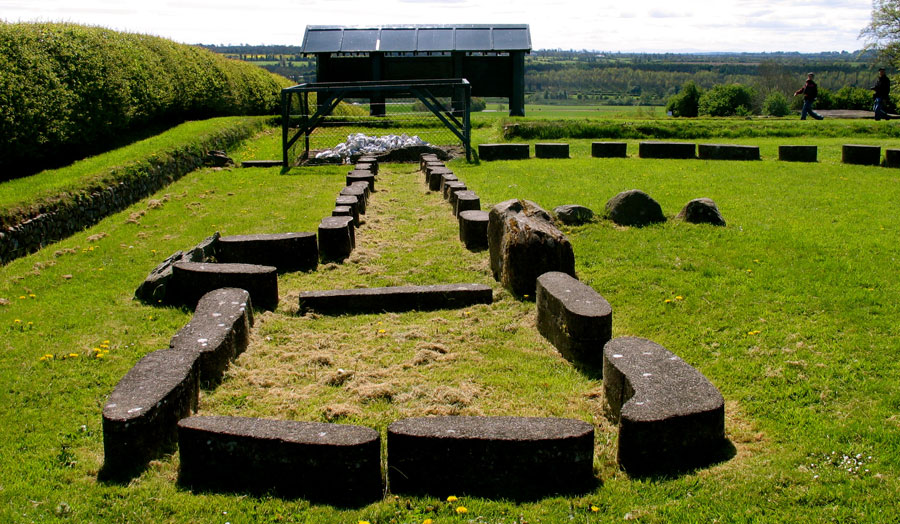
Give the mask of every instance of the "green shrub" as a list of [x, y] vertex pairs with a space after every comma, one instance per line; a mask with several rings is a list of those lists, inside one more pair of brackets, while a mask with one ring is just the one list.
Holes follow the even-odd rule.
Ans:
[[730, 116], [751, 114], [754, 93], [751, 87], [740, 84], [732, 84], [728, 85], [717, 85], [705, 92], [700, 96], [698, 109], [700, 114], [712, 116]]
[[857, 87], [845, 86], [838, 90], [832, 97], [831, 109], [868, 110], [872, 110], [873, 104], [873, 94], [871, 90]]
[[682, 86], [680, 92], [669, 99], [666, 106], [666, 111], [671, 112], [672, 116], [679, 117], [698, 117], [699, 103], [702, 94], [702, 90], [693, 81], [689, 81]]
[[770, 116], [781, 117], [788, 115], [791, 111], [789, 102], [786, 96], [780, 92], [773, 92], [768, 95], [763, 103], [763, 113]]
[[[815, 103], [813, 107], [816, 109], [828, 110], [833, 108], [833, 95], [830, 90], [820, 87], [818, 90], [818, 95]], [[804, 97], [801, 95], [796, 95], [791, 102], [791, 109], [798, 111], [801, 109]]]
[[145, 126], [216, 116], [276, 113], [280, 99], [280, 90], [292, 83], [253, 65], [230, 60], [203, 49], [176, 43], [162, 38], [62, 23], [0, 23], [0, 137], [0, 170], [6, 178], [16, 175], [27, 164], [50, 164], [45, 159], [74, 158], [99, 150], [98, 146]]

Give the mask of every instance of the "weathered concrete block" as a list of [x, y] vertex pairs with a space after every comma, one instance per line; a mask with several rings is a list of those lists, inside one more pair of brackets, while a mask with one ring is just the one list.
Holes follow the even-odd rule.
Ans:
[[593, 462], [594, 430], [591, 424], [578, 420], [553, 418], [495, 417], [423, 417], [400, 420], [389, 425], [387, 435], [388, 461], [388, 476], [392, 492], [422, 494], [444, 497], [447, 493], [489, 497], [502, 497], [517, 500], [538, 498], [554, 494], [575, 494], [590, 490], [596, 483], [592, 469]]
[[478, 144], [478, 151], [479, 159], [483, 161], [528, 159], [530, 156], [530, 144], [505, 143], [503, 144]]
[[594, 214], [592, 210], [584, 206], [578, 205], [570, 204], [555, 207], [553, 212], [557, 219], [563, 223], [569, 225], [580, 225], [589, 222], [593, 219]]
[[356, 182], [366, 182], [369, 186], [370, 193], [376, 192], [375, 185], [375, 175], [369, 171], [353, 171], [350, 171], [346, 177], [346, 185], [349, 186]]
[[240, 167], [245, 168], [262, 168], [283, 167], [283, 160], [246, 160], [242, 161]]
[[676, 217], [690, 223], [705, 223], [724, 227], [726, 224], [715, 202], [708, 198], [700, 198], [689, 201], [679, 213]]
[[352, 216], [334, 216], [323, 218], [318, 228], [319, 249], [320, 255], [323, 261], [341, 261], [349, 257], [355, 245], [355, 235]]
[[374, 161], [370, 162], [358, 160], [354, 166], [354, 171], [369, 171], [377, 177], [379, 167], [378, 163]]
[[900, 149], [886, 149], [885, 152], [884, 162], [883, 163], [884, 167], [895, 168], [900, 167]]
[[666, 220], [658, 203], [643, 191], [637, 190], [629, 190], [618, 194], [607, 202], [606, 207], [607, 217], [617, 224], [628, 226], [636, 226], [640, 227], [654, 223], [662, 222]]
[[341, 195], [336, 198], [335, 203], [336, 206], [343, 206], [351, 208], [351, 216], [353, 219], [353, 223], [355, 227], [360, 227], [360, 211], [359, 200], [357, 196], [347, 195]]
[[464, 210], [458, 214], [459, 224], [459, 238], [470, 251], [480, 251], [488, 248], [488, 240], [487, 233], [489, 218], [489, 213], [481, 210]]
[[291, 233], [245, 235], [226, 236], [220, 238], [216, 256], [217, 261], [223, 263], [239, 263], [275, 266], [280, 272], [305, 271], [312, 271], [316, 269], [319, 257], [316, 236], [314, 232], [295, 232]]
[[354, 187], [363, 189], [367, 205], [371, 196], [369, 183], [365, 181], [356, 181], [345, 187], [355, 188]]
[[448, 174], [453, 174], [452, 170], [445, 167], [435, 167], [428, 165], [430, 166], [426, 166], [426, 181], [431, 191], [439, 191], [441, 186], [441, 180], [443, 175]]
[[455, 198], [452, 200], [453, 204], [453, 209], [454, 215], [458, 216], [460, 212], [471, 210], [480, 210], [480, 198], [474, 191], [466, 190], [458, 191], [454, 193]]
[[368, 198], [363, 184], [355, 183], [341, 189], [340, 196], [350, 196], [358, 198], [357, 199], [358, 214], [364, 215], [366, 211], [367, 201]]
[[177, 251], [153, 269], [145, 280], [135, 291], [135, 298], [148, 303], [155, 303], [159, 302], [170, 303], [178, 299], [168, 294], [168, 287], [172, 277], [172, 267], [179, 262], [203, 262], [216, 254], [220, 234], [217, 232], [205, 239], [186, 253]]
[[177, 422], [197, 409], [199, 391], [197, 353], [166, 349], [153, 352], [142, 358], [119, 382], [109, 397], [103, 409], [103, 422], [104, 462], [101, 475], [110, 478], [131, 477], [145, 467], [150, 460], [172, 450], [177, 437]]
[[443, 191], [443, 195], [444, 199], [449, 201], [451, 192], [458, 191], [463, 191], [467, 190], [466, 184], [458, 180], [456, 181], [447, 182], [444, 186]]
[[424, 153], [420, 155], [419, 168], [420, 170], [424, 171], [426, 163], [431, 162], [438, 163], [442, 163], [435, 153]]
[[623, 158], [627, 157], [627, 142], [592, 142], [591, 153], [592, 157], [597, 158]]
[[606, 399], [612, 419], [618, 420], [619, 432], [617, 459], [620, 465], [630, 473], [639, 475], [700, 466], [710, 463], [725, 442], [724, 421], [724, 399], [715, 386], [697, 370], [661, 346], [649, 340], [635, 337], [622, 337], [611, 340], [605, 347], [603, 354], [603, 381]]
[[205, 417], [195, 416], [183, 420], [177, 425], [180, 459], [179, 481], [193, 489], [237, 491], [259, 494], [273, 491], [280, 496], [297, 497], [344, 506], [373, 502], [383, 496], [379, 433], [373, 429], [359, 426], [250, 418], [214, 416]]
[[477, 304], [488, 304], [492, 302], [492, 291], [490, 287], [478, 284], [447, 284], [443, 285], [384, 287], [376, 288], [359, 288], [342, 290], [306, 291], [300, 293], [299, 303], [301, 311], [312, 310], [326, 314], [396, 312], [462, 308]]
[[449, 182], [455, 182], [459, 180], [456, 175], [452, 173], [443, 173], [440, 177], [440, 185], [439, 190], [442, 194], [445, 190], [445, 185]]
[[779, 160], [782, 161], [805, 162], [817, 162], [817, 146], [811, 145], [780, 145], [778, 148]]
[[224, 373], [232, 361], [246, 349], [249, 343], [250, 329], [253, 323], [252, 309], [249, 294], [245, 289], [229, 288], [221, 288], [209, 292], [199, 300], [191, 321], [175, 334], [168, 345], [175, 350], [194, 352], [198, 355], [197, 361], [200, 383], [205, 387], [216, 385], [222, 380]]
[[488, 237], [491, 267], [494, 277], [515, 294], [522, 296], [535, 294], [537, 276], [550, 271], [559, 271], [575, 276], [574, 253], [570, 242], [553, 224], [549, 214], [534, 203], [526, 200], [509, 200], [493, 206], [489, 214]]
[[336, 206], [332, 211], [332, 217], [336, 217], [340, 216], [349, 217], [352, 219], [353, 215], [352, 212], [352, 208], [348, 206]]
[[277, 268], [273, 266], [229, 263], [196, 263], [180, 262], [173, 267], [173, 285], [177, 290], [181, 303], [194, 308], [202, 296], [211, 291], [221, 288], [237, 288], [247, 290], [255, 307], [270, 310], [277, 309], [278, 302]]
[[879, 165], [881, 161], [881, 150], [880, 146], [862, 145], [846, 144], [842, 146], [842, 163], [860, 165]]
[[559, 272], [548, 272], [538, 277], [536, 295], [537, 325], [539, 332], [552, 343], [567, 360], [587, 365], [598, 369], [602, 368], [603, 347], [612, 337], [612, 309], [607, 300], [589, 286], [579, 281], [570, 275]]
[[552, 159], [560, 159], [569, 158], [569, 144], [565, 143], [535, 143], [535, 158]]
[[759, 146], [736, 145], [730, 144], [698, 144], [698, 155], [700, 159], [711, 160], [741, 160], [745, 161], [754, 160], [760, 160]]
[[639, 158], [646, 158], [671, 159], [691, 159], [696, 157], [696, 145], [692, 143], [664, 142], [645, 141], [639, 143]]

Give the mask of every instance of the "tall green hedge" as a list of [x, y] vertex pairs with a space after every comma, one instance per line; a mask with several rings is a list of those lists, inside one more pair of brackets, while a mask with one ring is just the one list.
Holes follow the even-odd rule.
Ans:
[[47, 157], [77, 157], [80, 151], [96, 151], [97, 145], [150, 124], [165, 123], [216, 116], [276, 113], [280, 100], [280, 90], [292, 83], [251, 64], [230, 60], [203, 49], [152, 36], [118, 32], [101, 28], [62, 23], [0, 23], [0, 179], [14, 177], [24, 164], [46, 164]]

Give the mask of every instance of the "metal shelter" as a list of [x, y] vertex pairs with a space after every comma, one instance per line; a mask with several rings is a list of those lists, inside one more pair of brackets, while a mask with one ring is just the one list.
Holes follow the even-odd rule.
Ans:
[[[527, 24], [492, 25], [488, 24], [451, 25], [410, 25], [354, 27], [340, 26], [307, 26], [301, 50], [303, 54], [316, 56], [317, 62], [317, 83], [399, 81], [434, 79], [467, 79], [471, 85], [471, 96], [509, 98], [509, 116], [524, 116], [524, 55], [531, 52], [530, 28]], [[383, 101], [377, 92], [371, 96], [370, 110], [373, 115], [383, 114]], [[454, 100], [454, 109], [458, 109], [458, 101]]]

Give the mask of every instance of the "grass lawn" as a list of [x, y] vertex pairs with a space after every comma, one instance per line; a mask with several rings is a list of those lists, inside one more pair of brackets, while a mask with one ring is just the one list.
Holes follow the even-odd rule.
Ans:
[[[346, 263], [278, 277], [282, 303], [276, 311], [258, 314], [251, 344], [218, 388], [201, 394], [201, 413], [364, 424], [383, 432], [393, 419], [428, 414], [571, 416], [595, 424], [597, 489], [581, 496], [520, 503], [472, 498], [393, 496], [360, 508], [342, 509], [271, 497], [189, 492], [177, 486], [178, 455], [165, 456], [128, 485], [98, 483], [96, 476], [102, 462], [101, 408], [116, 383], [140, 357], [163, 346], [190, 317], [190, 311], [145, 305], [132, 300], [133, 291], [156, 264], [175, 250], [188, 248], [215, 231], [228, 234], [314, 230], [341, 187], [346, 167], [299, 168], [282, 175], [279, 169], [200, 170], [88, 230], [0, 268], [0, 496], [0, 522], [285, 522], [458, 523], [655, 522], [891, 522], [900, 512], [900, 399], [897, 349], [900, 344], [898, 213], [900, 171], [839, 164], [841, 142], [892, 144], [870, 140], [810, 139], [821, 148], [817, 165], [774, 161], [780, 139], [727, 140], [760, 145], [764, 161], [638, 160], [633, 140], [626, 159], [590, 159], [590, 140], [572, 140], [572, 159], [466, 163], [454, 160], [450, 167], [481, 196], [483, 209], [509, 198], [528, 198], [547, 208], [577, 202], [598, 211], [617, 192], [638, 187], [657, 199], [670, 218], [692, 197], [715, 199], [728, 224], [724, 229], [670, 222], [646, 228], [619, 228], [604, 220], [565, 230], [575, 248], [577, 275], [612, 303], [615, 335], [640, 335], [663, 345], [703, 372], [726, 398], [726, 430], [736, 454], [726, 462], [673, 478], [630, 478], [615, 466], [616, 431], [602, 415], [602, 382], [575, 370], [536, 332], [534, 303], [514, 299], [491, 280], [486, 252], [470, 253], [461, 246], [449, 207], [425, 186], [413, 165], [384, 165], [354, 253]], [[300, 290], [474, 281], [495, 286], [495, 303], [455, 311], [334, 317], [296, 315]], [[231, 153], [236, 160], [279, 157], [277, 129]], [[495, 128], [476, 129], [476, 141], [492, 141]], [[338, 381], [338, 368], [352, 373]]]

